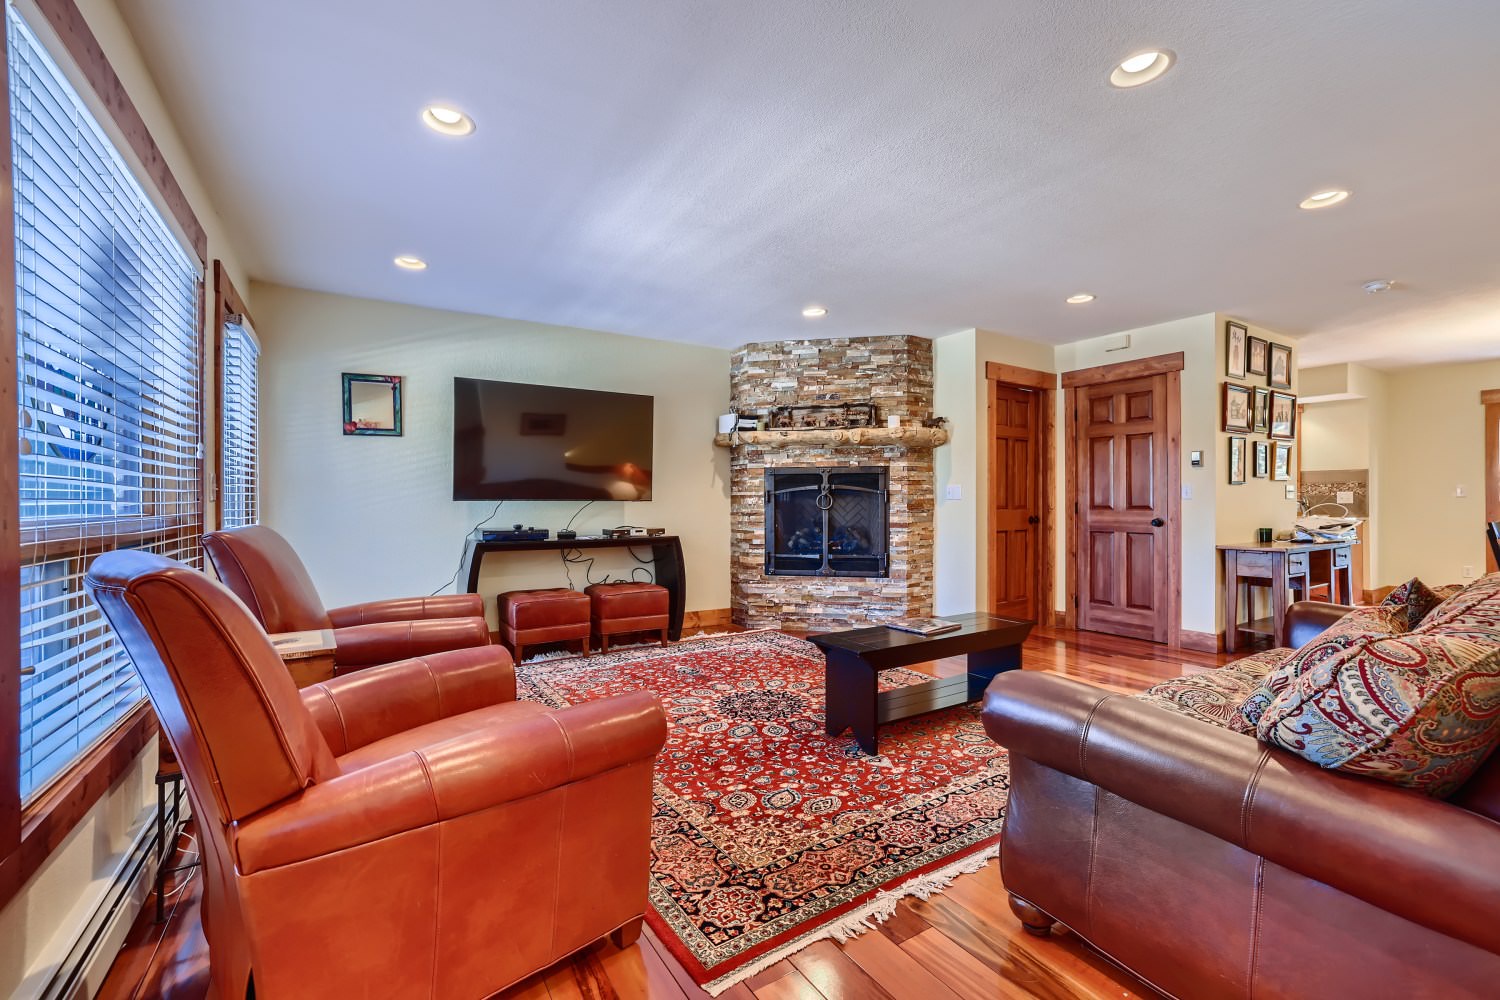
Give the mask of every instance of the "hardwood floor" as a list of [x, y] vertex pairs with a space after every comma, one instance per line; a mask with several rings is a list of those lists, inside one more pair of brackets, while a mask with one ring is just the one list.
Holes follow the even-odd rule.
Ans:
[[[904, 898], [891, 918], [873, 930], [843, 943], [819, 941], [721, 994], [727, 1000], [976, 1000], [980, 998], [1084, 998], [1096, 1000], [1157, 996], [1153, 991], [1064, 931], [1045, 939], [1028, 936], [1009, 911], [996, 862], [959, 878], [945, 891], [926, 900]], [[201, 881], [195, 872], [182, 884], [168, 884], [169, 913], [165, 923], [153, 925], [154, 901], [149, 900], [97, 995], [104, 1000], [195, 1000], [207, 994], [208, 966], [199, 913]], [[648, 927], [637, 944], [622, 950], [604, 941], [500, 994], [501, 1000], [689, 1000], [707, 998]], [[1144, 689], [1164, 678], [1219, 666], [1228, 656], [1169, 650], [1149, 643], [1094, 634], [1038, 628], [1024, 647], [1025, 669], [1049, 671], [1124, 692]], [[940, 676], [963, 669], [962, 660], [942, 660], [914, 667]]]

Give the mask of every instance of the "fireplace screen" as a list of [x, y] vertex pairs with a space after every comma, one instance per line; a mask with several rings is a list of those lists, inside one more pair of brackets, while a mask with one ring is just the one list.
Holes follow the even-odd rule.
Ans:
[[766, 574], [771, 575], [807, 575], [859, 577], [884, 577], [888, 575], [888, 470], [864, 466], [821, 469], [767, 469], [766, 474]]

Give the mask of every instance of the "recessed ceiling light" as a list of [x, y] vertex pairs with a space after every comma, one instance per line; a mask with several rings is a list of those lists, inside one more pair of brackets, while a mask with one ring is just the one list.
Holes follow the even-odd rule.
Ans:
[[422, 110], [422, 121], [430, 128], [445, 135], [464, 136], [471, 134], [475, 129], [475, 123], [468, 115], [454, 108], [444, 105], [430, 105]]
[[821, 318], [827, 315], [828, 310], [821, 306], [814, 305], [803, 308], [802, 312], [802, 316], [809, 319]]
[[1070, 296], [1065, 300], [1067, 304], [1085, 304], [1095, 300], [1095, 295], [1088, 293], [1081, 293]]
[[396, 266], [403, 269], [414, 271], [418, 271], [425, 270], [428, 265], [423, 259], [412, 255], [401, 255], [395, 257], [393, 261]]
[[1158, 79], [1173, 65], [1176, 56], [1169, 50], [1162, 49], [1144, 51], [1131, 56], [1118, 64], [1110, 74], [1109, 83], [1118, 88], [1130, 88], [1140, 86]]
[[1362, 287], [1368, 293], [1375, 294], [1388, 291], [1394, 286], [1395, 282], [1388, 279], [1377, 279], [1365, 283]]
[[1350, 191], [1342, 189], [1329, 189], [1321, 191], [1309, 196], [1301, 201], [1299, 207], [1303, 209], [1317, 209], [1327, 207], [1341, 203], [1350, 196]]

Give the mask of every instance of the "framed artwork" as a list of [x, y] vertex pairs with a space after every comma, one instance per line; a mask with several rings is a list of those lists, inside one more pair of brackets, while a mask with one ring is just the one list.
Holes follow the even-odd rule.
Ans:
[[1291, 365], [1292, 349], [1288, 346], [1271, 343], [1269, 347], [1269, 361], [1268, 384], [1271, 388], [1291, 389]]
[[1247, 330], [1243, 325], [1232, 322], [1226, 322], [1226, 373], [1227, 377], [1244, 379], [1247, 375], [1247, 341], [1248, 335]]
[[1249, 375], [1258, 376], [1267, 376], [1269, 371], [1269, 344], [1267, 340], [1249, 335], [1248, 340], [1248, 360], [1247, 367]]
[[1269, 477], [1269, 460], [1270, 442], [1257, 439], [1253, 444], [1253, 477], [1263, 479]]
[[402, 377], [355, 373], [342, 373], [343, 434], [347, 436], [400, 436], [402, 432]]
[[1252, 430], [1257, 433], [1267, 433], [1269, 429], [1270, 399], [1270, 389], [1256, 386], [1253, 391], [1252, 422]]
[[1252, 394], [1248, 387], [1226, 382], [1223, 385], [1223, 429], [1227, 432], [1250, 432], [1252, 424]]
[[1295, 439], [1296, 396], [1274, 390], [1270, 394], [1270, 425], [1268, 434], [1270, 438], [1284, 440]]
[[1246, 445], [1246, 438], [1232, 435], [1229, 439], [1230, 448], [1229, 461], [1229, 483], [1233, 485], [1244, 484], [1246, 480], [1246, 466], [1247, 462]]
[[1291, 463], [1291, 444], [1277, 441], [1274, 445], [1275, 451], [1273, 480], [1287, 481], [1291, 479], [1290, 473]]

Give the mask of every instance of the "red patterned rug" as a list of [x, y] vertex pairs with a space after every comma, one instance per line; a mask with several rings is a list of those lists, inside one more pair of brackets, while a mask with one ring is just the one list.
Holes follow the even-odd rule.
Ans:
[[[694, 978], [713, 995], [822, 937], [846, 938], [885, 918], [903, 895], [930, 895], [962, 872], [976, 870], [996, 851], [1009, 784], [1006, 753], [987, 738], [976, 705], [959, 706], [881, 726], [879, 757], [862, 755], [851, 737], [824, 735], [823, 654], [809, 642], [771, 631], [688, 639], [674, 646], [626, 650], [591, 657], [527, 662], [517, 669], [522, 697], [558, 707], [643, 688], [659, 694], [669, 717], [669, 735], [657, 766], [649, 923]], [[882, 690], [931, 679], [911, 670], [884, 671]]]

